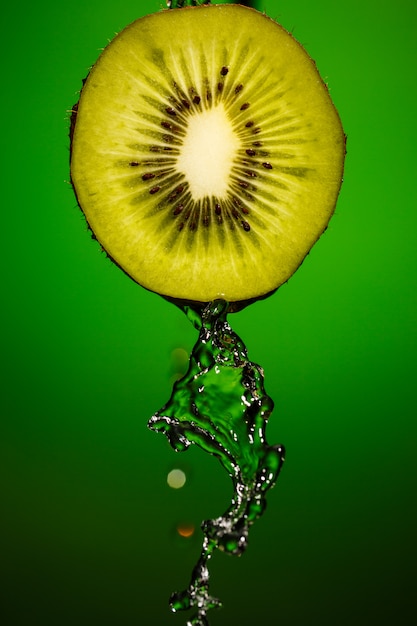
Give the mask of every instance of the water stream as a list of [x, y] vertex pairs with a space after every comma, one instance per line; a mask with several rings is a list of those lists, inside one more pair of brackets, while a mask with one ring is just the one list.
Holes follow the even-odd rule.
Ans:
[[227, 319], [228, 302], [217, 299], [201, 311], [184, 305], [182, 309], [199, 332], [199, 337], [191, 353], [188, 370], [182, 378], [174, 383], [171, 399], [150, 419], [148, 426], [154, 431], [164, 433], [175, 451], [185, 451], [192, 443], [216, 457], [232, 479], [234, 495], [228, 509], [220, 517], [202, 522], [204, 537], [201, 552], [187, 589], [173, 594], [170, 600], [171, 610], [176, 611], [195, 608], [195, 613], [186, 626], [208, 626], [207, 611], [220, 605], [220, 600], [209, 596], [209, 561], [217, 549], [236, 556], [246, 549], [250, 526], [264, 513], [267, 491], [275, 484], [284, 461], [285, 450], [282, 445], [269, 445], [265, 434], [266, 426], [274, 405], [264, 388], [263, 368], [249, 360], [244, 343], [232, 329]]

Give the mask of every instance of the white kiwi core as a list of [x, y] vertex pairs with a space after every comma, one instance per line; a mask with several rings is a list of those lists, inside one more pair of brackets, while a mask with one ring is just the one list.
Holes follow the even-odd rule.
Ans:
[[187, 180], [193, 199], [197, 201], [213, 195], [220, 199], [227, 196], [228, 184], [233, 163], [240, 145], [239, 139], [233, 130], [230, 120], [222, 103], [214, 108], [197, 113], [189, 118], [187, 132], [177, 162], [178, 170], [184, 174]]

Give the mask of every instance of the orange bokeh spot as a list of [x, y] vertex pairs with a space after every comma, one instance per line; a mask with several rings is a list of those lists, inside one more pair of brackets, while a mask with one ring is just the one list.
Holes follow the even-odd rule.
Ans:
[[194, 533], [195, 527], [194, 529], [194, 525], [190, 524], [181, 524], [177, 526], [177, 531], [180, 536], [187, 538], [191, 537]]

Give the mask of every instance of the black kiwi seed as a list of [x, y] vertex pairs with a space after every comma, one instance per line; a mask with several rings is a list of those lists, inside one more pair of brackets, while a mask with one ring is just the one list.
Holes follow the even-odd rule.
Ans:
[[182, 193], [184, 189], [184, 185], [179, 185], [168, 197], [168, 201], [171, 202], [172, 202], [178, 198]]
[[205, 205], [204, 203], [203, 210], [202, 223], [205, 228], [207, 228], [210, 224], [210, 213], [209, 208], [206, 203]]

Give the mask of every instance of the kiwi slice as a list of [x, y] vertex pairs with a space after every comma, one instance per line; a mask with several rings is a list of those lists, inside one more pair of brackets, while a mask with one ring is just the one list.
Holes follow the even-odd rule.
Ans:
[[328, 224], [333, 213], [341, 184], [345, 149], [345, 138], [340, 119], [313, 61], [295, 39], [278, 24], [256, 10], [237, 5], [208, 5], [162, 11], [139, 19], [124, 29], [105, 49], [85, 81], [78, 104], [74, 108], [71, 140], [71, 177], [76, 196], [91, 230], [109, 256], [140, 285], [169, 298], [205, 303], [221, 297], [231, 303], [256, 299], [274, 291], [292, 275]]

